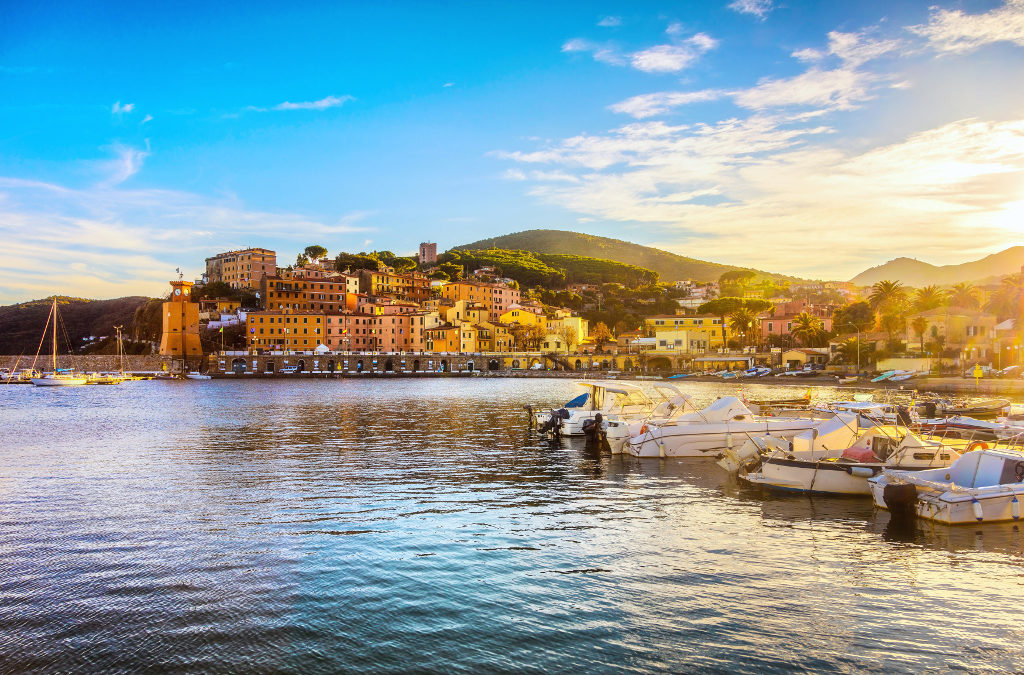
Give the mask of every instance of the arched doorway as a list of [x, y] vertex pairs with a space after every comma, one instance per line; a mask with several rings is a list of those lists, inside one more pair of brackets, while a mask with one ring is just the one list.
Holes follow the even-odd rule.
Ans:
[[418, 372], [420, 369], [420, 362], [417, 358], [413, 361], [412, 368], [413, 372]]
[[648, 362], [648, 370], [655, 372], [667, 372], [671, 370], [672, 366], [670, 359], [666, 357], [653, 357]]
[[607, 359], [603, 359], [605, 360], [602, 360], [600, 366], [602, 370], [607, 370], [609, 367], [609, 362]]
[[393, 365], [393, 363], [391, 359], [387, 359], [384, 364], [384, 370], [388, 372], [390, 372], [394, 370]]
[[500, 369], [500, 362], [496, 359], [491, 359], [488, 363], [488, 370], [492, 371], [496, 371]]
[[445, 359], [440, 362], [440, 372], [448, 372], [448, 363]]
[[331, 372], [335, 371], [336, 367], [335, 361], [331, 360], [328, 362], [327, 369], [330, 373]]
[[305, 364], [304, 360], [300, 359], [297, 364], [297, 372], [299, 373], [304, 372], [305, 368]]
[[574, 369], [577, 370], [581, 370], [583, 366], [581, 359], [576, 359], [574, 365]]
[[468, 361], [466, 365], [468, 372], [473, 372], [474, 370], [474, 362], [472, 361]]
[[234, 374], [244, 374], [247, 370], [247, 366], [246, 362], [244, 358], [236, 358], [232, 360], [232, 370]]
[[521, 363], [519, 359], [514, 359], [511, 365], [512, 369], [520, 369], [521, 367]]
[[356, 366], [356, 371], [361, 373], [363, 370], [364, 366], [363, 359], [362, 361], [361, 359], [357, 361]]

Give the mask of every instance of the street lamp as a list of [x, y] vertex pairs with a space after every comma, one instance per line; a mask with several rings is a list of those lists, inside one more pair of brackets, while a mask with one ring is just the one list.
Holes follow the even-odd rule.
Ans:
[[856, 332], [856, 340], [857, 362], [857, 375], [859, 376], [861, 369], [861, 356], [859, 340], [859, 326], [850, 322], [848, 322], [841, 325], [849, 325], [855, 328]]

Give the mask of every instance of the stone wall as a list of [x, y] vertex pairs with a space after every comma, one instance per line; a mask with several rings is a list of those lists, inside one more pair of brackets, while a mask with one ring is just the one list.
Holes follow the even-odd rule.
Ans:
[[[118, 357], [111, 355], [86, 355], [72, 357], [66, 356], [58, 357], [58, 367], [73, 367], [76, 371], [89, 372], [117, 371], [120, 367]], [[170, 358], [157, 355], [134, 355], [125, 357], [128, 371], [138, 373], [162, 372], [166, 363], [167, 369], [171, 369], [173, 365]], [[0, 356], [0, 368], [16, 369], [29, 368], [32, 364], [33, 356]], [[51, 357], [41, 355], [36, 361], [36, 369], [48, 370], [51, 368]], [[177, 365], [180, 371], [180, 359]]]

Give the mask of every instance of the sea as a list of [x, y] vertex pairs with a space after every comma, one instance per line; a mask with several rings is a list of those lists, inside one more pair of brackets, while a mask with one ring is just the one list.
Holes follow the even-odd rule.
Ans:
[[[562, 404], [577, 393], [572, 381], [540, 378], [394, 379], [153, 381], [75, 388], [0, 387], [0, 673], [113, 672], [292, 673], [383, 672], [489, 673], [494, 672], [1021, 672], [1024, 668], [1024, 538], [1018, 525], [896, 527], [866, 499], [780, 495], [742, 484], [708, 460], [635, 458], [592, 451], [574, 438], [550, 443], [528, 429], [524, 403], [543, 409]], [[737, 391], [736, 384], [681, 383], [701, 403]], [[750, 398], [793, 397], [795, 389], [753, 384], [744, 390]], [[848, 399], [850, 392], [819, 387], [818, 400]]]

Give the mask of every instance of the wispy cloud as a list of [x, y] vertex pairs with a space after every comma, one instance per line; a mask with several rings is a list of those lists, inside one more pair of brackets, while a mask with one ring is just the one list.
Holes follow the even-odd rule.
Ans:
[[145, 150], [117, 143], [110, 147], [114, 157], [110, 159], [99, 162], [101, 172], [105, 175], [101, 182], [105, 187], [113, 186], [123, 182], [140, 171], [145, 160], [150, 154], [150, 149], [148, 139]]
[[133, 112], [135, 108], [135, 103], [120, 104], [122, 103], [118, 101], [113, 104], [111, 111], [112, 115], [119, 116]]
[[997, 42], [1010, 42], [1024, 46], [1024, 0], [1006, 0], [1005, 4], [990, 11], [978, 14], [968, 14], [960, 10], [950, 10], [934, 7], [927, 24], [909, 27], [911, 31], [925, 38], [931, 47], [942, 53], [963, 53], [973, 51], [986, 44]]
[[148, 114], [139, 122], [140, 126], [149, 122], [153, 120], [154, 119], [152, 115]]
[[[355, 100], [355, 97], [348, 95], [339, 96], [331, 95], [318, 100], [312, 101], [303, 101], [297, 102], [285, 101], [270, 107], [252, 106], [247, 106], [244, 110], [255, 112], [282, 111], [309, 110], [320, 111], [341, 106], [350, 101]], [[228, 113], [223, 117], [238, 117], [237, 113]]]
[[621, 25], [622, 21], [620, 17], [614, 16], [606, 16], [599, 21], [596, 25], [603, 27], [616, 27]]
[[608, 108], [615, 112], [627, 114], [635, 118], [641, 119], [665, 113], [673, 108], [694, 103], [713, 101], [718, 99], [727, 93], [719, 90], [700, 90], [688, 92], [660, 92], [635, 96], [620, 102], [613, 104]]
[[576, 38], [566, 41], [562, 46], [562, 52], [571, 53], [590, 53], [595, 60], [613, 65], [629, 65], [638, 70], [650, 73], [674, 73], [688, 68], [704, 54], [718, 46], [718, 41], [705, 33], [698, 33], [686, 38], [680, 37], [682, 33], [682, 24], [672, 23], [665, 32], [673, 39], [671, 43], [657, 45], [629, 53], [622, 51], [616, 44], [595, 42], [581, 38]]
[[730, 9], [740, 13], [753, 15], [763, 20], [773, 8], [773, 4], [772, 0], [736, 0], [727, 6]]

